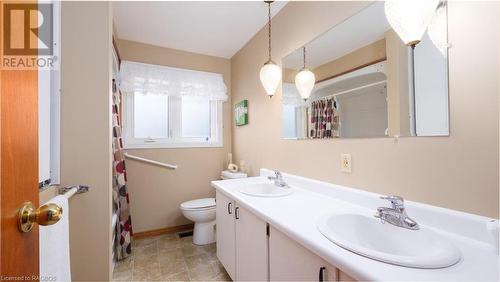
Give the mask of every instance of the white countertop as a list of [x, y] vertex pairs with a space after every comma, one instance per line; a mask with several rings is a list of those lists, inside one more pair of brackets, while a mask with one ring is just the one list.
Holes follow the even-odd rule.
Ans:
[[[406, 201], [409, 216], [413, 218], [422, 226], [432, 229], [448, 239], [458, 247], [462, 253], [462, 259], [455, 265], [440, 269], [421, 269], [398, 266], [373, 260], [354, 253], [340, 247], [330, 241], [319, 232], [316, 226], [316, 222], [321, 215], [330, 214], [355, 213], [372, 216], [378, 206], [386, 206], [385, 202], [378, 199], [378, 195], [341, 186], [295, 176], [284, 174], [284, 179], [296, 190], [290, 195], [285, 197], [267, 198], [255, 197], [243, 194], [238, 191], [240, 187], [255, 183], [267, 182], [265, 175], [270, 175], [270, 171], [262, 169], [260, 177], [252, 177], [244, 179], [213, 181], [212, 186], [238, 202], [242, 206], [322, 258], [357, 280], [399, 281], [404, 280], [423, 281], [499, 281], [499, 257], [490, 243], [488, 236], [482, 226], [491, 219], [483, 217]], [[444, 226], [442, 229], [435, 226]]]

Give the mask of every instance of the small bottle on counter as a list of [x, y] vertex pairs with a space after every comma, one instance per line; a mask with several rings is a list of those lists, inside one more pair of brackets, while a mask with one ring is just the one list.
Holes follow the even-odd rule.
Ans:
[[241, 172], [246, 173], [246, 169], [245, 162], [244, 160], [240, 160], [240, 165], [239, 167]]

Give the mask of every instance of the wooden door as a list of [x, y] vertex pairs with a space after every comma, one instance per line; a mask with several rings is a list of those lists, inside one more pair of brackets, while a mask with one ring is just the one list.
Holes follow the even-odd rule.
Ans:
[[236, 265], [235, 234], [234, 202], [229, 198], [217, 190], [216, 195], [216, 229], [217, 251], [217, 257], [233, 280], [236, 278]]
[[[39, 255], [38, 226], [34, 227], [31, 232], [23, 233], [19, 231], [17, 223], [17, 212], [24, 202], [31, 201], [37, 208], [39, 203], [38, 184], [38, 71], [36, 66], [25, 70], [13, 68], [8, 69], [0, 65], [0, 204], [0, 274], [4, 280], [38, 280], [39, 270]], [[26, 34], [20, 26], [20, 21], [12, 20], [9, 25], [12, 41], [20, 40]], [[6, 29], [4, 24], [4, 4], [14, 1], [0, 1], [0, 20], [2, 28], [2, 37]], [[37, 26], [37, 13], [30, 13], [29, 19], [24, 18], [24, 22], [31, 26]], [[17, 57], [27, 60], [37, 58], [37, 54]], [[31, 42], [30, 48], [37, 48], [36, 42]], [[2, 61], [5, 50], [0, 48]], [[22, 45], [26, 47], [26, 36]]]
[[270, 280], [273, 281], [322, 281], [337, 281], [337, 269], [333, 266], [329, 264], [321, 258], [308, 250], [295, 241], [291, 239], [281, 232], [271, 227], [269, 240]]
[[2, 70], [0, 77], [1, 96], [0, 100], [1, 118], [0, 180], [0, 274], [4, 277], [18, 277], [25, 276], [29, 277], [38, 276], [39, 271], [38, 226], [36, 225], [31, 232], [22, 233], [18, 230], [17, 221], [17, 211], [25, 201], [30, 201], [37, 207], [39, 202], [38, 195], [38, 93], [38, 72], [34, 70]]
[[267, 224], [256, 216], [236, 203], [235, 211], [236, 227], [236, 281], [269, 281], [268, 268]]

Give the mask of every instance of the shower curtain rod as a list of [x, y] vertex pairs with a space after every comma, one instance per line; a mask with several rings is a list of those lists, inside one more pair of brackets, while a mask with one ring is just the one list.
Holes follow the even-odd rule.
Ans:
[[324, 96], [316, 99], [311, 99], [314, 101], [315, 101], [332, 98], [333, 97], [349, 93], [359, 90], [360, 90], [374, 86], [375, 86], [386, 83], [388, 81], [384, 80], [382, 81], [380, 81], [362, 86], [346, 90]]

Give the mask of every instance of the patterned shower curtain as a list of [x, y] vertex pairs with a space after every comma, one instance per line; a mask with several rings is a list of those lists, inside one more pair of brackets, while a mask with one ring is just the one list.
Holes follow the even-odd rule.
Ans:
[[339, 115], [337, 109], [337, 104], [334, 97], [326, 99], [324, 99], [311, 102], [310, 111], [309, 137], [317, 139], [339, 137]]
[[121, 127], [119, 110], [120, 100], [120, 93], [113, 79], [113, 103], [112, 107], [113, 123], [113, 140], [112, 144], [113, 154], [113, 212], [117, 215], [118, 219], [115, 229], [115, 254], [118, 260], [128, 257], [131, 253], [131, 243], [132, 229], [130, 212], [129, 207], [129, 196], [126, 184], [127, 179], [126, 176], [125, 162], [121, 134]]

